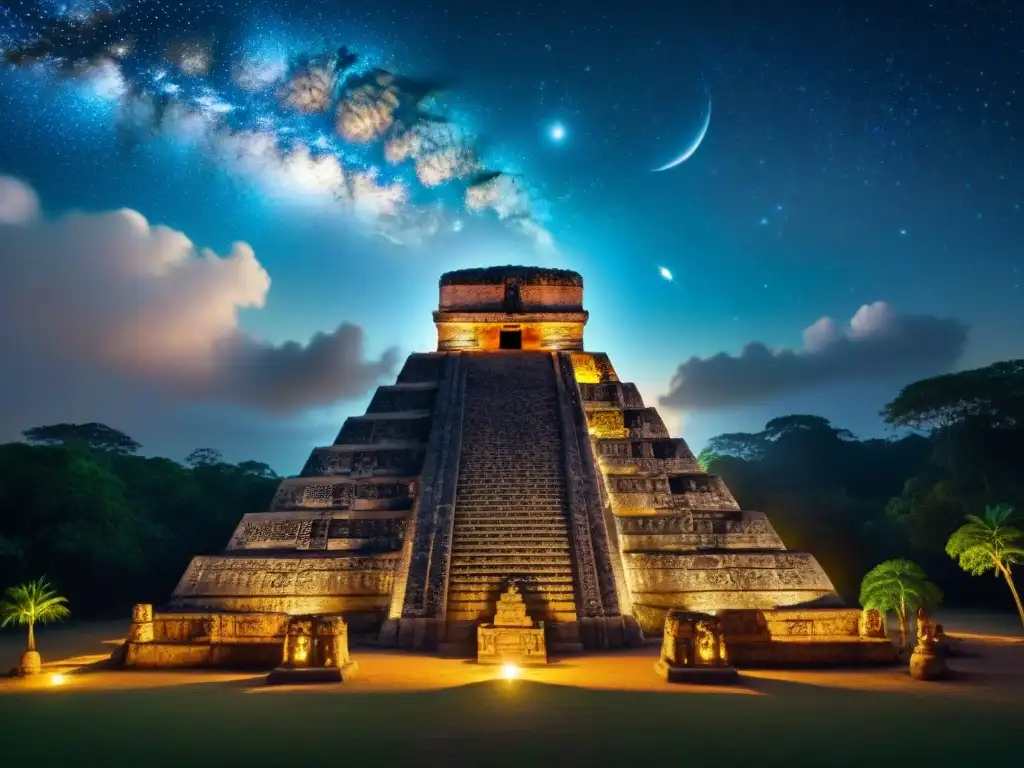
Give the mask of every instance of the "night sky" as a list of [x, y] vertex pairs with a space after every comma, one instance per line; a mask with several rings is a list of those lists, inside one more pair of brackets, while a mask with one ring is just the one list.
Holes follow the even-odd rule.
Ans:
[[[26, 427], [61, 421], [101, 421], [130, 433], [150, 452], [180, 459], [195, 446], [220, 448], [229, 460], [257, 459], [294, 474], [315, 444], [331, 443], [345, 416], [362, 413], [377, 383], [390, 383], [408, 352], [433, 349], [438, 276], [449, 269], [508, 263], [564, 267], [584, 275], [588, 349], [609, 352], [614, 365], [697, 451], [715, 433], [758, 430], [770, 417], [816, 412], [863, 437], [886, 434], [876, 413], [904, 384], [925, 376], [1024, 355], [1024, 85], [1024, 31], [1019, 4], [1008, 2], [553, 2], [122, 2], [4, 2], [0, 20], [0, 305], [3, 309], [0, 439], [15, 439]], [[695, 146], [711, 106], [706, 135], [686, 161], [654, 173]]]

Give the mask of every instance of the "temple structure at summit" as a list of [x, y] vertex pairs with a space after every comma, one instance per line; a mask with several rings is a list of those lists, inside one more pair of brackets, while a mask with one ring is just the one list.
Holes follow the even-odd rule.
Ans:
[[719, 614], [735, 663], [825, 663], [888, 660], [892, 647], [862, 622], [860, 610], [844, 608], [829, 579], [811, 554], [788, 551], [763, 513], [741, 509], [722, 480], [701, 470], [684, 439], [671, 437], [656, 409], [645, 404], [634, 384], [621, 380], [607, 355], [584, 346], [583, 278], [573, 271], [511, 266], [455, 271], [440, 277], [436, 351], [409, 355], [395, 383], [379, 387], [364, 415], [346, 419], [332, 445], [315, 448], [300, 475], [282, 481], [269, 511], [245, 514], [222, 554], [196, 556], [143, 642], [129, 643], [128, 664], [153, 665], [259, 659], [279, 645], [288, 615], [343, 615], [353, 638], [413, 649], [473, 650], [478, 626], [491, 620], [501, 594], [512, 584], [522, 593], [531, 620], [543, 623], [550, 653], [642, 644], [645, 634], [658, 640], [667, 610], [677, 608]]

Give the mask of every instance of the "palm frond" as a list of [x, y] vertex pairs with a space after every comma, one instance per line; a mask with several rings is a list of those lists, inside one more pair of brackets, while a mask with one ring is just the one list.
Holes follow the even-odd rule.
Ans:
[[10, 587], [5, 590], [6, 601], [0, 602], [0, 625], [46, 623], [62, 620], [70, 615], [66, 598], [57, 594], [55, 590], [43, 577], [34, 581]]

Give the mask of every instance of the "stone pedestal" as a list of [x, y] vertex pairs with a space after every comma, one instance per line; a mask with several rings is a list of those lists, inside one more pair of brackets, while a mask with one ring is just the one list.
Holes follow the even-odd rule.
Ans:
[[915, 679], [927, 681], [940, 679], [946, 676], [948, 672], [944, 654], [939, 644], [937, 629], [924, 608], [918, 608], [916, 615], [916, 643], [911, 655], [909, 668], [911, 676]]
[[910, 673], [914, 679], [928, 681], [941, 679], [947, 676], [948, 668], [944, 657], [937, 647], [931, 644], [918, 644], [911, 655], [909, 667]]
[[153, 608], [151, 604], [135, 604], [132, 609], [132, 617], [129, 632], [128, 641], [134, 643], [148, 643], [154, 641]]
[[526, 615], [526, 606], [518, 589], [512, 584], [498, 601], [494, 623], [479, 626], [477, 632], [477, 661], [481, 664], [502, 664], [539, 665], [547, 663], [543, 622], [534, 627], [533, 621]]
[[22, 655], [18, 669], [18, 674], [22, 676], [29, 676], [41, 673], [41, 655], [36, 651], [27, 651]]
[[661, 657], [655, 665], [656, 672], [669, 683], [730, 684], [738, 681], [738, 674], [735, 668], [729, 663], [721, 623], [716, 617], [700, 613], [671, 610], [665, 619]]
[[359, 668], [349, 655], [347, 626], [341, 617], [308, 616], [289, 618], [283, 652], [283, 663], [269, 674], [266, 680], [267, 684], [293, 684], [335, 682], [342, 682], [353, 677]]

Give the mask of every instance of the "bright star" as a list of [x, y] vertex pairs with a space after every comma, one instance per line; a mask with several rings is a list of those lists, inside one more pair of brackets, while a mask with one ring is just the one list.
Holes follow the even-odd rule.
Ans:
[[669, 269], [663, 267], [659, 267], [659, 273], [661, 277], [668, 281], [673, 281], [673, 276]]
[[549, 130], [549, 134], [551, 139], [556, 142], [560, 142], [564, 140], [566, 136], [566, 129], [562, 123], [554, 123]]

